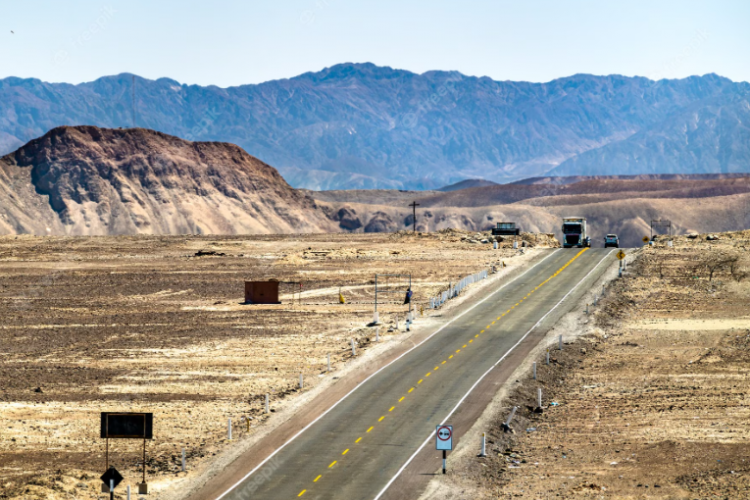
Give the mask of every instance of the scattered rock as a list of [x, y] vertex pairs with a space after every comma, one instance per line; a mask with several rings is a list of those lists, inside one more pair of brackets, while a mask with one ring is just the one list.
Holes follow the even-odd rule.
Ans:
[[209, 250], [200, 250], [193, 255], [197, 257], [208, 256], [226, 256], [226, 254], [225, 253]]

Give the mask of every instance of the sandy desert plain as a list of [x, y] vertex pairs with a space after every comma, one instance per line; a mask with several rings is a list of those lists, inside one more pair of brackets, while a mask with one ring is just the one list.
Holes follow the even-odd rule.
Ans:
[[[244, 236], [0, 237], [0, 498], [101, 499], [99, 475], [105, 470], [105, 442], [99, 438], [99, 411], [153, 411], [155, 439], [147, 444], [147, 478], [152, 498], [159, 498], [177, 482], [205, 469], [208, 463], [295, 410], [293, 402], [344, 371], [348, 365], [365, 360], [375, 341], [375, 330], [366, 326], [373, 314], [373, 282], [376, 273], [412, 273], [414, 308], [426, 310], [415, 322], [415, 331], [443, 312], [428, 309], [429, 299], [462, 277], [506, 263], [506, 271], [522, 264], [539, 246], [558, 245], [554, 238], [543, 235], [522, 235], [530, 245], [515, 251], [507, 241], [495, 251], [490, 244], [475, 243], [478, 234], [449, 230], [433, 233]], [[124, 496], [124, 486], [140, 483], [141, 441], [110, 440], [110, 460], [126, 478], [117, 493]], [[403, 294], [380, 295], [381, 343], [405, 342]], [[280, 279], [281, 305], [243, 305], [243, 280]], [[361, 360], [353, 360], [350, 343], [354, 337]], [[188, 472], [181, 472], [181, 450], [185, 448]], [[232, 419], [234, 442], [227, 441], [228, 418]], [[264, 397], [269, 393], [271, 414], [264, 413]], [[401, 330], [388, 332], [399, 314]], [[332, 374], [327, 374], [327, 354], [331, 354]], [[339, 286], [347, 303], [338, 303]], [[298, 388], [300, 372], [304, 377], [304, 390]], [[199, 250], [218, 254], [196, 256]]]

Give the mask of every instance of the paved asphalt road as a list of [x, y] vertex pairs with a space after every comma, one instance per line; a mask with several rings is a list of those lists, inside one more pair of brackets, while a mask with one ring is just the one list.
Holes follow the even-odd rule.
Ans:
[[[483, 392], [476, 390], [485, 379], [504, 368], [506, 372], [521, 360], [514, 347], [527, 342], [527, 353], [554, 321], [567, 311], [615, 258], [610, 249], [561, 249], [550, 253], [513, 281], [489, 295], [421, 344], [375, 374], [257, 469], [238, 483], [222, 485], [223, 495], [211, 494], [210, 498], [230, 500], [266, 499], [322, 499], [371, 500], [377, 498], [417, 498], [418, 491], [441, 466], [431, 434], [439, 424], [457, 419], [463, 422], [456, 430], [456, 440], [488, 403], [497, 387], [490, 387]], [[472, 399], [476, 410], [468, 413], [463, 409]]]

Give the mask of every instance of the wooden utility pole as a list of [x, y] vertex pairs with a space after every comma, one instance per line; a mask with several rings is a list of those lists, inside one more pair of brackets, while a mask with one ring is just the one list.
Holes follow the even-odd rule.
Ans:
[[413, 201], [409, 206], [413, 208], [413, 232], [416, 232], [416, 207], [421, 205], [415, 202], [417, 201]]

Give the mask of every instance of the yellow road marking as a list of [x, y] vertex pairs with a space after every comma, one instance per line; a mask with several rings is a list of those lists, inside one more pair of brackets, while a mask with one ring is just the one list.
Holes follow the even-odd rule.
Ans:
[[418, 384], [421, 384], [423, 381], [423, 379], [420, 379], [418, 382]]
[[428, 372], [425, 376], [425, 377], [429, 377], [430, 376], [432, 372]]
[[443, 360], [441, 364], [446, 364], [447, 361], [445, 359], [444, 362]]
[[460, 351], [460, 349], [456, 350], [456, 353], [459, 353]]
[[477, 334], [476, 333], [475, 338], [478, 338], [479, 336], [479, 334]]
[[343, 451], [342, 454], [342, 455], [346, 455], [349, 451], [349, 449], [347, 449]]
[[371, 426], [366, 432], [367, 433], [369, 433], [374, 427], [375, 426]]
[[360, 442], [362, 438], [363, 437], [359, 437], [355, 442], [355, 444]]
[[481, 330], [480, 333], [484, 333], [485, 331], [486, 330]]
[[332, 468], [337, 462], [335, 459], [328, 467], [328, 468]]
[[313, 482], [317, 482], [322, 476], [323, 475], [318, 475], [314, 480]]
[[405, 398], [405, 396], [404, 396], [400, 398], [398, 402], [400, 402], [404, 400]]
[[462, 347], [462, 348], [466, 348], [467, 346], [465, 343]]
[[378, 420], [378, 422], [381, 422], [385, 417], [386, 416], [381, 416]]
[[439, 366], [436, 366], [434, 369], [435, 371], [439, 369]]
[[491, 325], [492, 324], [493, 326], [496, 322], [497, 321], [492, 321]]
[[408, 393], [411, 393], [414, 389], [414, 387], [413, 387], [409, 389]]
[[298, 498], [299, 497], [303, 496], [306, 491], [306, 490], [307, 489], [303, 490], [298, 494]]
[[471, 339], [470, 338], [469, 343], [472, 343], [473, 341], [473, 339]]
[[453, 358], [453, 355], [451, 355], [450, 354], [449, 359]]
[[392, 406], [389, 410], [389, 412], [393, 411], [395, 408], [395, 406]]

